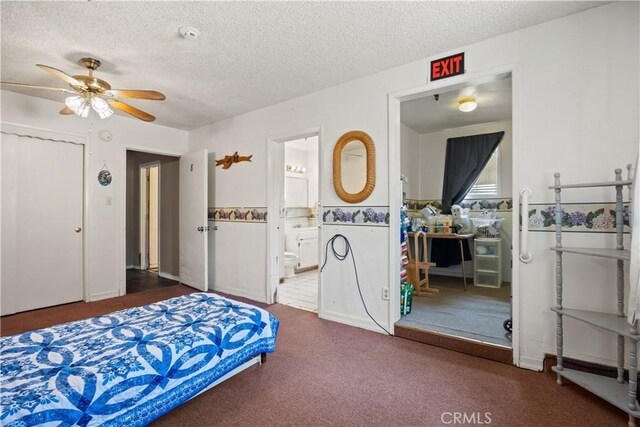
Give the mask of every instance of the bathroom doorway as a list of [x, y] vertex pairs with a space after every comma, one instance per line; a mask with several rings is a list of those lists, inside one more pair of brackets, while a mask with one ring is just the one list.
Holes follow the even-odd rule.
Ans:
[[[398, 335], [510, 363], [513, 359], [512, 348], [512, 254], [515, 211], [512, 190], [512, 73], [505, 73], [412, 95], [400, 101], [399, 170], [402, 182], [400, 200], [406, 227], [400, 280], [414, 287], [410, 312], [406, 306], [395, 319], [394, 332]], [[456, 184], [453, 204], [448, 196], [451, 180], [446, 179], [448, 173], [457, 177], [465, 174], [454, 169], [463, 163], [454, 156], [466, 155], [469, 150], [469, 170], [474, 170], [463, 183]], [[478, 154], [480, 143], [488, 145], [482, 154]], [[457, 225], [456, 230], [449, 230], [449, 225]]]
[[319, 311], [319, 269], [321, 221], [319, 220], [321, 203], [320, 166], [320, 134], [318, 129], [310, 132], [270, 140], [270, 151], [272, 168], [269, 199], [269, 211], [274, 213], [268, 221], [270, 230], [268, 247], [269, 251], [270, 267], [268, 284], [271, 301], [316, 313]]

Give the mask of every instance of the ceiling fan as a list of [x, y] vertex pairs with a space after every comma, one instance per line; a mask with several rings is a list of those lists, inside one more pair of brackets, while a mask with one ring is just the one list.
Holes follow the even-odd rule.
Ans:
[[46, 90], [72, 94], [64, 100], [66, 105], [59, 113], [65, 115], [75, 114], [82, 117], [87, 117], [92, 108], [102, 119], [114, 114], [112, 108], [119, 110], [144, 121], [151, 122], [155, 120], [154, 116], [117, 99], [124, 98], [155, 100], [166, 100], [165, 95], [157, 91], [145, 90], [112, 89], [108, 82], [93, 76], [93, 72], [102, 64], [99, 60], [92, 58], [82, 58], [79, 63], [88, 69], [88, 74], [71, 76], [58, 69], [37, 63], [36, 66], [53, 76], [67, 83], [71, 89], [18, 83], [1, 82], [3, 86], [8, 86]]

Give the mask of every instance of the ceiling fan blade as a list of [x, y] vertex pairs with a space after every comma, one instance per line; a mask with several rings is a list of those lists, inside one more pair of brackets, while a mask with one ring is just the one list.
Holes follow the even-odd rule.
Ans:
[[64, 115], [71, 115], [75, 113], [72, 110], [65, 106], [64, 108], [59, 111], [59, 114]]
[[113, 89], [108, 91], [114, 96], [120, 98], [131, 98], [153, 100], [164, 100], [166, 99], [165, 95], [157, 91], [147, 90], [139, 90], [117, 89]]
[[78, 92], [63, 88], [49, 87], [27, 84], [20, 83], [0, 82], [0, 84], [1, 84], [5, 86], [11, 86], [23, 88], [36, 89], [48, 90], [61, 92], [66, 93], [72, 93], [74, 94]]
[[88, 86], [84, 83], [67, 74], [62, 71], [52, 67], [45, 65], [39, 64], [35, 65], [40, 68], [54, 77], [55, 77], [64, 81], [72, 86], [81, 88], [82, 89], [88, 89]]
[[139, 119], [144, 121], [151, 122], [155, 120], [155, 117], [126, 103], [116, 100], [108, 100], [108, 103], [113, 107], [117, 109], [133, 116]]

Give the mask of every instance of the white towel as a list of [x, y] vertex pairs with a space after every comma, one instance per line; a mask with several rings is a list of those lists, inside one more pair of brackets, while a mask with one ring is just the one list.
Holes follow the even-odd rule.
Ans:
[[635, 166], [633, 169], [632, 202], [629, 215], [631, 228], [631, 246], [630, 251], [631, 255], [630, 264], [630, 287], [628, 313], [627, 312], [629, 324], [636, 321], [640, 312], [640, 187], [638, 177], [638, 171], [640, 156], [640, 152], [636, 160]]

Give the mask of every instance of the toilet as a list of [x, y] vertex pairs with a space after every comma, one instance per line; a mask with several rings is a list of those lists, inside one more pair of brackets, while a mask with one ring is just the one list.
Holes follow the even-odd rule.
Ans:
[[295, 274], [294, 269], [298, 264], [298, 257], [295, 253], [291, 252], [284, 252], [284, 278], [292, 278]]

